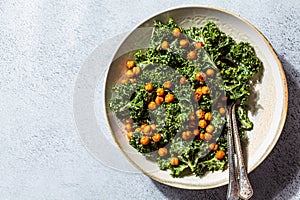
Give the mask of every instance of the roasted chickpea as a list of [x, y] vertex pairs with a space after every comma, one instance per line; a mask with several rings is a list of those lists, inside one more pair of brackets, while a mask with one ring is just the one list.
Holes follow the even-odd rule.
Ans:
[[141, 73], [141, 69], [138, 65], [137, 67], [135, 67], [132, 69], [135, 76], [139, 75]]
[[121, 84], [123, 84], [128, 83], [129, 79], [127, 78], [125, 78], [121, 80]]
[[195, 48], [199, 50], [200, 49], [202, 48], [203, 44], [202, 42], [198, 42], [194, 43]]
[[164, 100], [164, 98], [159, 96], [157, 96], [155, 100], [155, 103], [158, 105], [162, 104]]
[[153, 85], [151, 83], [147, 83], [145, 86], [145, 90], [150, 92], [151, 91], [153, 90]]
[[213, 125], [209, 124], [208, 126], [207, 124], [206, 131], [208, 133], [212, 133], [214, 130], [215, 129]]
[[184, 131], [182, 134], [182, 138], [183, 140], [187, 140], [191, 138], [192, 136], [192, 132], [190, 131]]
[[206, 74], [202, 72], [198, 72], [196, 75], [196, 80], [202, 83], [205, 82], [206, 78]]
[[178, 28], [174, 28], [172, 32], [172, 35], [176, 37], [179, 37], [181, 33], [180, 29]]
[[167, 94], [165, 97], [165, 101], [166, 103], [170, 103], [174, 101], [174, 95], [172, 94]]
[[201, 140], [205, 140], [205, 134], [201, 133], [200, 132], [199, 139]]
[[169, 47], [169, 42], [165, 41], [163, 41], [161, 45], [161, 47], [163, 50], [167, 50]]
[[205, 116], [205, 112], [204, 111], [200, 109], [201, 110], [198, 110], [196, 111], [196, 115], [199, 119], [203, 119]]
[[143, 136], [140, 138], [140, 142], [142, 145], [146, 145], [150, 143], [150, 138], [147, 136]]
[[130, 140], [132, 138], [133, 134], [132, 130], [131, 132], [128, 132], [127, 135], [128, 140]]
[[133, 129], [132, 128], [132, 124], [128, 123], [125, 125], [125, 129], [127, 132], [131, 132]]
[[218, 148], [218, 144], [215, 144], [214, 148], [213, 149], [215, 152]]
[[214, 143], [210, 143], [208, 147], [209, 147], [209, 149], [213, 150], [216, 144]]
[[193, 132], [194, 135], [196, 136], [200, 135], [200, 130], [198, 129], [194, 129]]
[[210, 112], [206, 113], [205, 114], [204, 119], [207, 121], [211, 121], [212, 120], [212, 116]]
[[128, 80], [132, 83], [136, 83], [137, 81], [137, 79], [136, 78], [132, 78]]
[[164, 89], [163, 88], [159, 88], [156, 90], [157, 96], [163, 96], [164, 94]]
[[208, 141], [212, 139], [212, 135], [209, 133], [205, 133], [204, 135], [204, 139]]
[[188, 47], [189, 43], [189, 40], [187, 39], [183, 39], [179, 41], [179, 45], [183, 48], [184, 48]]
[[172, 82], [170, 81], [166, 81], [163, 85], [164, 88], [171, 89], [172, 85]]
[[186, 85], [186, 78], [185, 77], [181, 77], [180, 80], [180, 84], [184, 85], [185, 83]]
[[195, 60], [197, 56], [197, 51], [191, 51], [187, 54], [187, 58], [190, 60]]
[[208, 86], [203, 86], [202, 89], [202, 93], [205, 94], [209, 94], [210, 92], [210, 90]]
[[207, 122], [206, 121], [202, 119], [203, 120], [200, 120], [198, 124], [200, 128], [205, 128], [207, 126]]
[[163, 148], [159, 148], [158, 151], [159, 156], [162, 157], [166, 156], [168, 153], [168, 149], [164, 147]]
[[152, 138], [154, 142], [159, 142], [161, 139], [161, 134], [157, 133], [152, 137]]
[[175, 166], [179, 165], [179, 159], [176, 157], [172, 157], [170, 160], [170, 164], [173, 166]]
[[210, 68], [206, 70], [206, 75], [209, 77], [213, 77], [215, 73], [215, 71], [211, 68]]
[[219, 113], [222, 115], [226, 114], [225, 113], [225, 108], [224, 107], [220, 107], [219, 109]]
[[218, 152], [217, 150], [215, 157], [220, 160], [222, 160], [225, 156], [225, 152], [221, 150], [219, 150]]
[[150, 135], [151, 133], [151, 129], [150, 125], [146, 125], [146, 126], [142, 128], [142, 132], [146, 135]]
[[149, 124], [142, 124], [141, 127], [142, 129], [148, 125]]
[[135, 64], [133, 60], [127, 60], [126, 65], [128, 69], [132, 69], [135, 65]]
[[156, 103], [153, 101], [151, 101], [148, 105], [148, 109], [153, 110], [156, 108]]
[[125, 74], [128, 78], [133, 78], [134, 76], [134, 74], [132, 70], [127, 70]]

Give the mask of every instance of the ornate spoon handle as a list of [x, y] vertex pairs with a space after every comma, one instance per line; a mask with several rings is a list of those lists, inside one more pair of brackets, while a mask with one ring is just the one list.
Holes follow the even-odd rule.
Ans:
[[247, 199], [251, 198], [253, 194], [253, 190], [249, 180], [247, 174], [246, 168], [244, 162], [242, 151], [239, 134], [238, 129], [235, 112], [235, 108], [236, 104], [234, 103], [232, 107], [232, 115], [233, 135], [234, 141], [235, 151], [237, 158], [238, 169], [239, 181], [239, 196], [243, 199]]
[[239, 198], [238, 192], [239, 194], [238, 188], [236, 171], [234, 155], [234, 151], [233, 140], [232, 129], [231, 110], [231, 105], [226, 106], [227, 129], [227, 133], [228, 147], [228, 153], [229, 163], [228, 161], [229, 167], [229, 181], [227, 193], [227, 200], [238, 200]]

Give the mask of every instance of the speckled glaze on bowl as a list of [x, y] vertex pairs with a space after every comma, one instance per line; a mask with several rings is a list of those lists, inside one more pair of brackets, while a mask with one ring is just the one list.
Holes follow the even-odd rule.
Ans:
[[111, 129], [111, 132], [116, 142], [126, 157], [134, 166], [153, 179], [159, 182], [175, 187], [189, 189], [205, 189], [212, 188], [224, 185], [228, 183], [228, 170], [209, 173], [203, 177], [188, 176], [183, 178], [172, 178], [167, 171], [160, 171], [156, 163], [145, 159], [142, 155], [136, 153], [136, 151], [128, 144], [128, 140], [124, 137], [123, 124], [121, 124], [108, 107], [108, 102], [112, 94], [112, 88], [125, 70], [124, 65], [125, 60], [132, 57], [131, 50], [146, 46], [150, 39], [153, 20], [161, 20], [165, 22], [170, 16], [181, 26], [200, 26], [211, 20], [215, 22], [222, 31], [230, 35], [237, 41], [247, 41], [254, 47], [257, 54], [264, 64], [263, 70], [254, 79], [259, 80], [251, 94], [248, 104], [250, 109], [249, 115], [254, 124], [254, 129], [247, 133], [249, 140], [247, 145], [244, 150], [248, 172], [250, 172], [260, 165], [274, 147], [280, 135], [286, 119], [288, 103], [288, 94], [286, 78], [280, 61], [268, 40], [251, 24], [237, 15], [222, 9], [208, 6], [188, 6], [186, 7], [178, 7], [159, 13], [152, 17], [146, 20], [131, 31], [121, 44], [116, 52], [110, 67], [106, 75], [105, 92], [105, 97], [107, 120]]

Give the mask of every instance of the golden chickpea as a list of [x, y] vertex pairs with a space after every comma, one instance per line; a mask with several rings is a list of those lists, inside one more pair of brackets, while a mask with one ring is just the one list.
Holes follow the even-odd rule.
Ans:
[[127, 135], [128, 140], [130, 140], [132, 138], [133, 134], [132, 130], [131, 132], [128, 132]]
[[151, 83], [147, 83], [145, 86], [145, 90], [150, 92], [151, 91], [153, 90], [153, 85]]
[[150, 126], [152, 131], [155, 131], [156, 129], [156, 124], [151, 124]]
[[208, 141], [212, 139], [212, 135], [209, 133], [205, 133], [204, 135], [204, 139]]
[[205, 134], [201, 133], [200, 132], [199, 139], [201, 140], [205, 140]]
[[179, 37], [181, 33], [180, 29], [178, 28], [174, 28], [172, 32], [172, 35], [176, 37]]
[[143, 136], [140, 138], [140, 142], [142, 145], [146, 145], [150, 143], [150, 138], [147, 136]]
[[198, 42], [194, 43], [195, 48], [199, 50], [200, 49], [202, 48], [203, 44], [202, 42]]
[[156, 90], [157, 96], [161, 96], [160, 97], [164, 95], [164, 89], [163, 88], [159, 88]]
[[135, 76], [139, 75], [141, 73], [141, 69], [138, 65], [137, 67], [135, 67], [132, 69]]
[[220, 107], [219, 109], [219, 113], [222, 115], [226, 114], [225, 113], [225, 108], [224, 107]]
[[188, 59], [191, 60], [195, 60], [197, 56], [197, 51], [190, 51], [187, 56]]
[[153, 110], [156, 108], [156, 103], [153, 101], [151, 101], [148, 105], [148, 109]]
[[132, 69], [135, 65], [135, 64], [133, 60], [127, 60], [126, 65], [128, 69]]
[[215, 151], [217, 151], [218, 147], [218, 143], [217, 145], [216, 143], [213, 149]]
[[187, 39], [183, 39], [179, 41], [179, 45], [183, 48], [187, 48], [189, 44], [189, 40]]
[[158, 155], [161, 157], [163, 157], [167, 155], [168, 153], [168, 149], [164, 147], [163, 148], [159, 148], [158, 151]]
[[128, 80], [132, 83], [136, 83], [137, 81], [137, 79], [136, 78], [132, 78]]
[[142, 129], [148, 125], [149, 124], [142, 124], [141, 127]]
[[213, 77], [215, 73], [215, 71], [211, 68], [210, 68], [206, 70], [206, 75], [209, 77]]
[[134, 74], [132, 70], [127, 70], [125, 74], [128, 78], [133, 78], [134, 76]]
[[166, 103], [170, 103], [174, 101], [174, 95], [172, 94], [167, 94], [165, 97], [165, 101]]
[[163, 85], [164, 88], [171, 89], [172, 85], [172, 82], [170, 81], [166, 81]]
[[125, 78], [121, 80], [121, 84], [123, 84], [128, 83], [129, 79], [127, 78]]
[[200, 135], [200, 130], [198, 129], [194, 129], [193, 132], [194, 136], [196, 136]]
[[128, 132], [132, 131], [133, 129], [132, 128], [132, 124], [127, 123], [125, 126], [125, 130]]
[[210, 143], [208, 147], [209, 147], [209, 149], [213, 150], [216, 144], [214, 143]]
[[146, 125], [146, 126], [142, 128], [142, 132], [146, 135], [150, 135], [151, 133], [151, 129], [150, 125]]
[[225, 152], [221, 150], [219, 150], [218, 152], [217, 150], [215, 157], [220, 160], [222, 160], [225, 156]]
[[209, 94], [210, 92], [210, 90], [208, 86], [203, 86], [202, 89], [202, 93], [205, 94]]
[[195, 91], [195, 94], [202, 95], [202, 87], [198, 87]]
[[157, 96], [155, 100], [155, 102], [157, 105], [161, 105], [164, 101], [164, 98], [159, 96]]
[[191, 138], [192, 136], [192, 132], [190, 131], [184, 131], [182, 134], [182, 138], [183, 140], [187, 140]]
[[161, 134], [157, 133], [152, 137], [152, 138], [154, 142], [159, 142], [161, 139]]
[[206, 128], [206, 132], [208, 133], [212, 133], [214, 130], [215, 129], [213, 125], [209, 124]]
[[167, 50], [169, 47], [169, 42], [165, 41], [163, 41], [161, 45], [161, 47], [163, 50]]
[[196, 115], [199, 119], [203, 119], [205, 116], [205, 112], [204, 111], [200, 109], [201, 110], [198, 110], [196, 111]]
[[207, 121], [211, 121], [212, 120], [212, 116], [210, 112], [206, 113], [205, 114], [204, 119]]
[[173, 166], [178, 166], [179, 164], [179, 159], [176, 157], [172, 157], [170, 160], [170, 164]]
[[205, 128], [207, 126], [207, 122], [206, 121], [202, 119], [203, 120], [200, 120], [198, 124], [200, 126], [198, 127]]
[[184, 85], [185, 83], [186, 85], [186, 78], [185, 77], [181, 77], [180, 80], [180, 84]]
[[196, 75], [196, 80], [202, 83], [205, 82], [206, 78], [206, 74], [202, 72], [198, 72]]

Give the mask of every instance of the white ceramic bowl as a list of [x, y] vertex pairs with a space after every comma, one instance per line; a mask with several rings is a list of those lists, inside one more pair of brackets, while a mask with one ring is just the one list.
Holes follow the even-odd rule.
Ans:
[[122, 125], [108, 107], [108, 102], [112, 94], [112, 88], [120, 77], [124, 72], [124, 63], [126, 59], [132, 58], [130, 51], [148, 46], [153, 24], [153, 20], [162, 20], [164, 23], [170, 16], [181, 26], [199, 26], [203, 25], [210, 20], [214, 21], [222, 31], [231, 36], [237, 41], [247, 41], [254, 47], [258, 56], [262, 61], [264, 66], [261, 75], [261, 82], [255, 86], [255, 90], [250, 97], [249, 105], [250, 109], [249, 115], [254, 124], [254, 129], [247, 133], [249, 140], [248, 145], [243, 149], [246, 156], [246, 163], [249, 173], [262, 163], [274, 147], [280, 135], [285, 122], [287, 112], [288, 94], [286, 79], [281, 63], [271, 45], [267, 40], [255, 27], [245, 20], [234, 14], [219, 8], [203, 6], [189, 6], [187, 7], [178, 7], [159, 13], [154, 16], [149, 18], [132, 30], [120, 45], [116, 53], [109, 69], [106, 75], [105, 92], [105, 97], [107, 120], [111, 129], [111, 132], [116, 142], [127, 158], [134, 166], [153, 179], [159, 182], [176, 187], [190, 189], [204, 189], [217, 187], [228, 183], [228, 170], [209, 173], [203, 177], [188, 176], [183, 178], [172, 178], [167, 171], [160, 171], [156, 163], [147, 160], [128, 144], [128, 140], [124, 136]]

